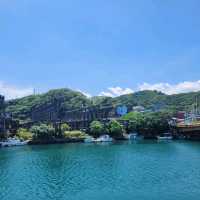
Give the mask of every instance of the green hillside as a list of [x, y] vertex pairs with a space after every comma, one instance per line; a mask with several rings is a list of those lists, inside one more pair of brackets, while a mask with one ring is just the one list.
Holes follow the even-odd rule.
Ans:
[[69, 110], [80, 108], [83, 106], [89, 106], [91, 105], [91, 101], [85, 96], [82, 93], [68, 89], [54, 89], [56, 90], [51, 90], [48, 92], [44, 94], [37, 95], [33, 95], [18, 99], [12, 100], [7, 102], [6, 111], [13, 114], [13, 117], [19, 119], [26, 120], [24, 119], [30, 118], [31, 112], [31, 110], [35, 108], [45, 104], [52, 105], [56, 103], [59, 103], [62, 109]]
[[200, 104], [200, 96], [200, 92], [195, 92], [187, 93], [172, 95], [167, 95], [160, 92], [154, 91], [141, 91], [136, 93], [120, 96], [115, 98], [111, 98], [107, 99], [103, 102], [102, 103], [117, 105], [121, 104], [123, 105], [127, 105], [130, 109], [134, 106], [142, 106], [146, 108], [146, 109], [150, 109], [154, 111], [161, 110], [168, 110], [176, 112], [177, 111], [183, 111], [181, 110], [191, 111], [193, 107], [196, 102], [196, 98], [198, 100], [198, 104]]
[[58, 102], [63, 110], [70, 110], [80, 108], [84, 106], [101, 105], [124, 105], [128, 106], [129, 110], [131, 110], [133, 106], [137, 106], [139, 105], [144, 107], [153, 111], [163, 110], [167, 110], [171, 112], [174, 112], [182, 110], [186, 110], [190, 111], [194, 105], [197, 97], [200, 96], [200, 92], [196, 92], [188, 93], [173, 95], [167, 95], [160, 92], [154, 91], [142, 91], [131, 94], [125, 95], [120, 96], [115, 98], [107, 97], [97, 97], [87, 98], [86, 96], [79, 92], [68, 89], [58, 89], [52, 90], [46, 93], [38, 95], [33, 95], [22, 98], [9, 101], [6, 102], [6, 111], [12, 113], [14, 118], [25, 120], [29, 118], [31, 114], [31, 110], [44, 104], [53, 105]]

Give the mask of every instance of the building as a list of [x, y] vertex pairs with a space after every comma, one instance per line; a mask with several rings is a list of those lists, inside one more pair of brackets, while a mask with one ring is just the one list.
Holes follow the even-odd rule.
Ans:
[[177, 114], [177, 119], [184, 120], [186, 116], [186, 112], [184, 111], [179, 111]]
[[142, 106], [135, 106], [131, 109], [135, 112], [144, 112], [145, 110], [146, 109]]

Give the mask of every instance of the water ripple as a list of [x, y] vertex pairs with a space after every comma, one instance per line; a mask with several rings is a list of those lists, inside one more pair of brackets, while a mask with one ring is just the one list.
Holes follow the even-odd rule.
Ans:
[[160, 144], [151, 142], [153, 143], [132, 143], [134, 144], [123, 143], [111, 145], [91, 145], [77, 144], [57, 145], [26, 147], [0, 150], [0, 178], [1, 182], [0, 189], [0, 200], [54, 200], [75, 200], [90, 199], [99, 200], [104, 198], [109, 200], [116, 199], [114, 200], [122, 199], [126, 200], [133, 199], [139, 199], [144, 200], [149, 199], [178, 200], [197, 199], [200, 194], [199, 186], [200, 184], [200, 161], [199, 157], [200, 147], [199, 143], [180, 143], [176, 142]]

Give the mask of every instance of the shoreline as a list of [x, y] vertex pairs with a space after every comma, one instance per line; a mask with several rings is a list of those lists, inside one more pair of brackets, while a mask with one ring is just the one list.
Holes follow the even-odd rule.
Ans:
[[[31, 145], [29, 146], [38, 145], [44, 145], [59, 144], [63, 144], [84, 143], [84, 138], [65, 138], [63, 139], [45, 140], [36, 140], [30, 141], [25, 145], [20, 145], [22, 146]], [[153, 137], [148, 137], [141, 140], [131, 140], [124, 138], [114, 138], [114, 141], [112, 142], [129, 141], [135, 142], [142, 141], [149, 141], [151, 140], [161, 142], [179, 141], [187, 141], [200, 142], [200, 138], [190, 138], [180, 139], [174, 138], [170, 140], [158, 140], [157, 138]], [[4, 147], [0, 145], [0, 148], [2, 148]], [[15, 146], [14, 144], [13, 146]], [[18, 146], [17, 144], [16, 146]]]
[[8, 146], [2, 147], [4, 146], [0, 146], [0, 149], [16, 147], [29, 146], [38, 146], [42, 145], [46, 146], [48, 145], [52, 145], [72, 144], [113, 144], [119, 142], [126, 142], [124, 141], [130, 142], [137, 143], [137, 142], [152, 141], [159, 143], [164, 143], [162, 144], [169, 143], [175, 141], [196, 142], [200, 142], [200, 138], [199, 140], [186, 139], [180, 140], [175, 139], [171, 140], [160, 141], [155, 139], [151, 139], [137, 140], [129, 140], [123, 139], [125, 140], [116, 140], [112, 142], [102, 142], [94, 143], [96, 142], [90, 143], [83, 143], [85, 142], [81, 140], [65, 141], [47, 141], [43, 142], [39, 141], [35, 142], [29, 142], [29, 143], [25, 145]]
[[41, 141], [37, 140], [28, 142], [28, 145], [36, 145], [47, 144], [45, 145], [52, 144], [58, 144], [73, 143], [83, 143], [84, 141], [84, 139], [76, 138], [66, 138], [68, 139], [63, 139], [47, 140], [43, 141], [39, 140]]
[[[27, 144], [30, 145], [42, 145], [59, 144], [76, 143], [84, 143], [84, 139], [77, 139], [73, 138], [71, 139], [65, 139], [61, 140], [61, 139], [56, 140], [42, 141], [31, 141]], [[113, 142], [122, 141], [146, 141], [144, 140], [148, 141], [150, 140], [159, 141], [157, 138], [145, 138], [142, 140], [129, 140], [125, 138], [118, 138], [113, 140], [115, 141]], [[189, 138], [191, 139], [179, 139], [165, 140], [162, 141], [161, 139], [160, 142], [177, 141], [193, 141], [200, 142], [200, 139], [193, 139]]]

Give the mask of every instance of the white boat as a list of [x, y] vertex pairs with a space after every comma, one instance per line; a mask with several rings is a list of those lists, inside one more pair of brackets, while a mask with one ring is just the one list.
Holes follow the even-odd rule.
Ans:
[[137, 133], [131, 133], [129, 134], [128, 135], [128, 140], [140, 140], [145, 138]]
[[7, 138], [9, 139], [5, 141], [0, 143], [2, 147], [7, 147], [16, 146], [20, 146], [27, 145], [29, 141], [20, 141], [19, 139], [13, 138]]
[[89, 136], [84, 139], [84, 143], [91, 143], [95, 142], [95, 139], [91, 136]]
[[112, 139], [109, 135], [103, 135], [101, 136], [94, 141], [97, 142], [112, 142], [113, 141], [113, 137]]
[[157, 136], [157, 139], [160, 140], [172, 140], [173, 138], [172, 134], [170, 133], [165, 133], [160, 136]]

